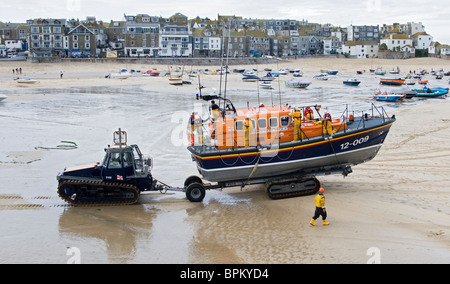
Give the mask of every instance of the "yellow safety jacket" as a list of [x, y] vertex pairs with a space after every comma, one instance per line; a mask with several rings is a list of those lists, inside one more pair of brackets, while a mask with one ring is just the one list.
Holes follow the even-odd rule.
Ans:
[[323, 208], [325, 208], [325, 196], [322, 194], [318, 194], [315, 198], [315, 203], [316, 207]]

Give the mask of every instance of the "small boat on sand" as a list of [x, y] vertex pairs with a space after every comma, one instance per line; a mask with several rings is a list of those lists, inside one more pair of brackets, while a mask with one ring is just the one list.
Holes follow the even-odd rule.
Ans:
[[348, 79], [344, 81], [343, 82], [344, 85], [351, 86], [357, 86], [362, 82], [354, 78], [351, 79]]
[[16, 79], [17, 84], [18, 83], [27, 84], [34, 84], [40, 81], [33, 79]]
[[413, 89], [414, 92], [415, 90], [417, 94], [416, 95], [417, 97], [432, 98], [437, 98], [448, 94], [448, 87], [447, 89], [441, 88], [425, 88], [423, 89]]
[[245, 75], [247, 76], [243, 76], [242, 80], [245, 82], [255, 82], [260, 80], [260, 78], [258, 76], [254, 75]]
[[406, 95], [400, 94], [388, 94], [387, 92], [375, 91], [374, 94], [373, 99], [377, 101], [396, 102], [406, 97]]
[[296, 78], [294, 79], [292, 79], [285, 82], [285, 84], [287, 87], [300, 88], [305, 88], [312, 84], [311, 83], [311, 82], [307, 80]]
[[268, 89], [272, 89], [272, 85], [271, 81], [261, 81], [263, 82], [259, 82], [261, 83], [259, 84], [261, 88]]
[[405, 82], [405, 80], [400, 78], [395, 78], [397, 79], [380, 79], [380, 84], [382, 85], [399, 86], [404, 84]]

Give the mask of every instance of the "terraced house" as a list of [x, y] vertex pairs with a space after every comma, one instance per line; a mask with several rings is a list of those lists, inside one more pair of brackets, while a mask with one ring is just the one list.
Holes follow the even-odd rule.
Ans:
[[30, 33], [28, 39], [30, 55], [34, 57], [47, 57], [56, 56], [61, 54], [65, 52], [63, 44], [63, 40], [65, 33], [66, 19], [32, 19], [27, 21], [27, 25], [30, 26]]
[[81, 23], [76, 26], [72, 28], [71, 27], [64, 38], [64, 46], [66, 55], [73, 57], [92, 57], [96, 55], [97, 45], [95, 32], [83, 24]]
[[187, 17], [180, 13], [177, 13], [169, 18], [165, 19], [160, 31], [160, 43], [159, 43], [161, 52], [158, 56], [167, 57], [188, 57], [192, 56], [192, 33], [189, 26]]
[[154, 57], [159, 55], [159, 39], [161, 30], [159, 17], [154, 16], [150, 16], [146, 14], [139, 14], [135, 16], [131, 15], [125, 15], [125, 24], [122, 30], [124, 41], [124, 52], [126, 56], [133, 57]]

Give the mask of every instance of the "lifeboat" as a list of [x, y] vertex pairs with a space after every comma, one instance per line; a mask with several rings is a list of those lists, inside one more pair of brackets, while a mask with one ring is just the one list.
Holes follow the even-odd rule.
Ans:
[[[322, 112], [320, 106], [305, 106], [298, 108], [286, 106], [262, 106], [236, 109], [230, 101], [218, 96], [204, 96], [202, 100], [224, 100], [226, 107], [217, 115], [204, 119], [191, 119], [187, 129], [189, 144], [187, 148], [196, 164], [199, 172], [204, 180], [219, 183], [214, 187], [243, 186], [248, 184], [265, 183], [270, 197], [293, 196], [315, 193], [320, 183], [313, 176], [334, 173], [349, 174], [352, 166], [371, 160], [375, 157], [382, 145], [396, 117], [388, 117], [383, 109], [372, 104], [372, 110], [359, 116], [350, 113], [347, 108], [339, 115], [334, 117]], [[202, 114], [193, 114], [191, 118], [202, 117]], [[197, 189], [201, 185], [196, 183], [193, 187]], [[199, 177], [194, 180], [200, 181]]]

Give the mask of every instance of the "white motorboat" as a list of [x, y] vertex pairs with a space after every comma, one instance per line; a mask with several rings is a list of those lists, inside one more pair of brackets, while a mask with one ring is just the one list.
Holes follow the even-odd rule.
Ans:
[[127, 71], [123, 72], [115, 73], [113, 73], [108, 74], [106, 77], [106, 78], [119, 79], [126, 79], [130, 77], [131, 77], [131, 73]]
[[285, 82], [285, 85], [288, 87], [301, 88], [305, 88], [312, 84], [311, 83], [311, 82], [307, 80], [295, 78], [296, 79], [289, 80]]
[[18, 83], [29, 84], [34, 84], [40, 81], [33, 79], [16, 79], [17, 84]]

